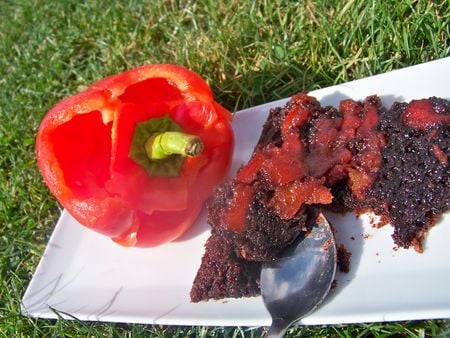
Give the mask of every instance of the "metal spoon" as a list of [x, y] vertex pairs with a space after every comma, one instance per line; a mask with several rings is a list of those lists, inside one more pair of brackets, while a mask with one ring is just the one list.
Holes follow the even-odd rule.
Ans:
[[316, 223], [310, 232], [295, 241], [277, 260], [263, 263], [261, 274], [261, 291], [264, 303], [272, 318], [272, 323], [269, 329], [267, 337], [271, 338], [283, 336], [290, 325], [309, 314], [318, 307], [328, 293], [335, 275], [337, 261], [335, 241], [331, 227], [321, 212], [316, 219]]

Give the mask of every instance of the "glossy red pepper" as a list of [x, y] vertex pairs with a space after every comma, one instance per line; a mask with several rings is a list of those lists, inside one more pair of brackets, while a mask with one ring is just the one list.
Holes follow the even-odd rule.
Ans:
[[[194, 73], [180, 66], [163, 64], [144, 66], [98, 81], [84, 91], [61, 101], [46, 114], [37, 133], [36, 150], [38, 164], [45, 182], [55, 197], [72, 216], [82, 224], [126, 246], [152, 246], [176, 239], [192, 225], [198, 216], [204, 202], [224, 177], [230, 166], [233, 148], [233, 133], [230, 125], [231, 113], [214, 101], [211, 90], [204, 80]], [[194, 154], [186, 154], [183, 145], [179, 146], [180, 136], [182, 145], [186, 136], [188, 140], [194, 139]], [[164, 142], [171, 143], [174, 136], [176, 141], [166, 153]]]

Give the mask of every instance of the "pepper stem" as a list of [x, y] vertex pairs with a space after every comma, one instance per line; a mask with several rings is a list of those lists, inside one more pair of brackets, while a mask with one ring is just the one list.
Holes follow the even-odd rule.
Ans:
[[200, 138], [196, 136], [176, 131], [168, 131], [164, 132], [158, 133], [148, 139], [145, 143], [145, 151], [150, 160], [156, 160], [163, 159], [171, 155], [191, 156], [191, 157], [199, 155], [203, 150], [204, 146]]

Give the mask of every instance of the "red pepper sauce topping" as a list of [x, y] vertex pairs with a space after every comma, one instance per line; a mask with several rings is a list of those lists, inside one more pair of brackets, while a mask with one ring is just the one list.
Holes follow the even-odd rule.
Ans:
[[423, 99], [419, 100], [414, 100], [410, 102], [410, 103], [404, 112], [402, 117], [405, 124], [410, 127], [419, 131], [434, 127], [441, 124], [446, 124], [450, 123], [450, 116], [441, 114], [435, 112], [431, 103], [428, 99]]
[[349, 178], [352, 191], [357, 198], [362, 199], [372, 184], [381, 163], [381, 150], [385, 143], [383, 135], [377, 129], [380, 100], [375, 96], [367, 98], [364, 103], [347, 100], [341, 101], [340, 112], [321, 107], [316, 99], [303, 93], [294, 96], [288, 105], [280, 129], [282, 143], [280, 147], [270, 143], [262, 148], [257, 148], [246, 166], [241, 168], [236, 176], [233, 201], [226, 213], [229, 229], [241, 233], [245, 228], [245, 218], [255, 190], [249, 188], [257, 181], [262, 181], [272, 189], [273, 193], [267, 204], [281, 219], [291, 219], [297, 214], [304, 204], [328, 204], [332, 202], [332, 196], [329, 187], [341, 179]]
[[253, 188], [249, 185], [238, 183], [234, 186], [234, 198], [225, 215], [225, 223], [229, 230], [236, 232], [240, 232], [244, 231], [246, 222], [245, 221], [248, 211], [248, 207], [250, 203], [254, 193]]
[[[432, 140], [437, 135], [439, 125], [450, 124], [450, 115], [440, 114], [433, 106], [429, 99], [423, 99], [419, 100], [414, 100], [409, 103], [401, 116], [404, 123], [409, 127], [420, 132], [424, 131], [428, 132], [427, 139]], [[441, 150], [437, 144], [432, 144], [432, 150], [434, 155], [440, 163], [447, 166], [448, 162], [447, 155]]]
[[448, 163], [448, 159], [447, 156], [444, 151], [443, 152], [437, 144], [433, 144], [432, 147], [433, 152], [434, 156], [438, 159], [439, 162], [445, 165], [449, 164]]

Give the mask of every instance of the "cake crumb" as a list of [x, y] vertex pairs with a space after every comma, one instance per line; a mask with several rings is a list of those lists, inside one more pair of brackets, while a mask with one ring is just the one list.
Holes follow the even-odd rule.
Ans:
[[337, 264], [339, 271], [346, 273], [350, 272], [350, 258], [352, 254], [347, 250], [343, 244], [342, 244], [337, 247]]

